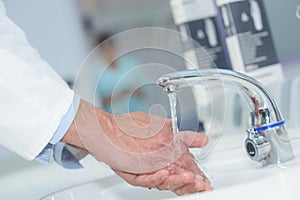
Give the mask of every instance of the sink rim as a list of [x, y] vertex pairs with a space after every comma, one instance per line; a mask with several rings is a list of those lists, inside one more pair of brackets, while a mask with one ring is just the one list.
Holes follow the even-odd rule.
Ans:
[[[234, 188], [242, 188], [246, 185], [254, 185], [260, 181], [264, 182], [268, 182], [269, 179], [280, 176], [289, 177], [291, 173], [292, 173], [300, 169], [300, 161], [299, 157], [300, 153], [300, 139], [295, 139], [297, 140], [292, 140], [292, 145], [294, 149], [295, 157], [296, 158], [292, 160], [287, 162], [282, 165], [272, 165], [262, 168], [264, 169], [272, 171], [279, 171], [279, 173], [272, 173], [260, 178], [259, 180], [252, 180], [239, 182], [238, 184], [232, 184], [225, 187], [220, 187], [214, 190], [214, 192], [221, 193], [223, 192], [221, 191], [231, 190]], [[106, 182], [107, 181], [115, 181], [117, 185], [117, 183], [119, 183], [123, 184], [124, 183], [131, 187], [135, 187], [130, 185], [125, 181], [118, 176], [116, 175], [110, 175], [110, 176], [81, 183], [52, 192], [40, 198], [41, 199], [45, 199], [55, 195], [59, 195], [60, 193], [69, 191], [70, 190], [78, 188], [82, 186], [88, 186], [89, 184], [102, 183]], [[211, 153], [213, 154], [217, 154], [224, 151], [233, 151], [231, 150], [243, 151], [243, 147], [239, 146], [240, 147], [237, 146], [233, 148], [228, 148], [217, 150], [218, 151]], [[199, 193], [195, 195], [204, 194], [206, 197], [206, 193]], [[172, 198], [166, 198], [168, 199], [172, 199], [175, 197], [170, 197]], [[209, 191], [207, 195], [208, 197], [210, 192]], [[245, 159], [243, 158], [237, 158], [240, 159]], [[296, 129], [299, 131], [300, 129]], [[297, 143], [299, 144], [294, 144]], [[295, 162], [294, 164], [292, 163]]]

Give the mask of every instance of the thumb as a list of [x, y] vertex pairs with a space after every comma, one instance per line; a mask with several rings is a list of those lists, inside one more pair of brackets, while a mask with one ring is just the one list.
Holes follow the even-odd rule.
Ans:
[[180, 140], [187, 146], [191, 148], [199, 148], [205, 146], [208, 142], [208, 138], [205, 134], [201, 133], [199, 133], [191, 131], [183, 131], [178, 133], [179, 135]]

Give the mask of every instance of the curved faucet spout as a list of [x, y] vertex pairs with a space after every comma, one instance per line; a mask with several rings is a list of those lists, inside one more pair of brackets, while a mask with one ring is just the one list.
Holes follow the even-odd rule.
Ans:
[[[244, 74], [237, 72], [229, 70], [219, 69], [202, 69], [200, 70], [188, 70], [171, 73], [165, 75], [158, 79], [157, 84], [170, 92], [178, 90], [185, 87], [190, 87], [198, 85], [218, 83], [222, 82], [226, 86], [233, 88], [248, 104], [252, 111], [256, 112], [256, 117], [259, 117], [257, 111], [257, 107], [261, 108], [265, 107], [270, 109], [271, 119], [269, 120], [275, 122], [284, 121], [277, 105], [263, 85], [256, 80]], [[260, 123], [256, 125], [262, 125]]]
[[248, 155], [252, 159], [266, 164], [281, 163], [289, 160], [294, 157], [291, 145], [288, 139], [288, 135], [284, 125], [284, 121], [277, 104], [263, 85], [254, 79], [244, 74], [229, 70], [219, 69], [202, 69], [200, 70], [188, 70], [176, 72], [164, 75], [157, 82], [158, 86], [163, 87], [166, 92], [175, 92], [184, 87], [191, 87], [199, 85], [207, 85], [216, 83], [228, 86], [238, 93], [251, 109], [251, 125], [253, 126], [248, 129], [248, 137], [245, 144]]

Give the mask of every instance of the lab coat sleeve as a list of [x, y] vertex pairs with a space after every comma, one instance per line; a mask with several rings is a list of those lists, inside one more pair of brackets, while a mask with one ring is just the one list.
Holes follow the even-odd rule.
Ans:
[[[51, 139], [48, 144], [42, 151], [35, 159], [36, 160], [42, 163], [48, 164], [50, 161], [52, 153], [52, 149], [54, 150], [56, 149], [52, 147], [58, 144], [66, 133], [71, 125], [74, 119], [79, 108], [80, 102], [80, 97], [76, 95], [75, 94], [73, 101], [73, 102], [66, 113], [61, 121], [59, 126]], [[53, 155], [57, 155], [56, 151], [55, 153], [54, 151]], [[77, 159], [76, 162], [78, 162]]]
[[0, 119], [0, 144], [28, 160], [34, 159], [44, 148], [48, 143], [59, 126], [62, 119], [68, 110], [72, 102], [74, 95], [73, 91], [69, 89], [67, 85], [43, 59], [42, 60], [36, 50], [30, 46], [25, 35], [22, 30], [9, 19], [6, 15], [3, 3], [0, 1], [0, 91], [1, 95], [0, 102], [0, 108], [1, 112]]
[[73, 91], [69, 89], [66, 85], [62, 84], [46, 72], [39, 70], [25, 62], [21, 59], [5, 49], [0, 49], [0, 90], [1, 94], [0, 103], [0, 108], [1, 112], [0, 119], [0, 144], [28, 160], [33, 160], [43, 149], [49, 142], [72, 103], [74, 95]]

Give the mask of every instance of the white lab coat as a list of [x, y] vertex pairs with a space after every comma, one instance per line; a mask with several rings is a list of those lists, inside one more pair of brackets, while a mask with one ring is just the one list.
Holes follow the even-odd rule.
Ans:
[[2, 0], [0, 0], [0, 113], [0, 144], [28, 160], [32, 160], [37, 156], [50, 140], [73, 101], [74, 93], [46, 62], [42, 60], [36, 50], [29, 45], [25, 35], [11, 20], [7, 18]]

